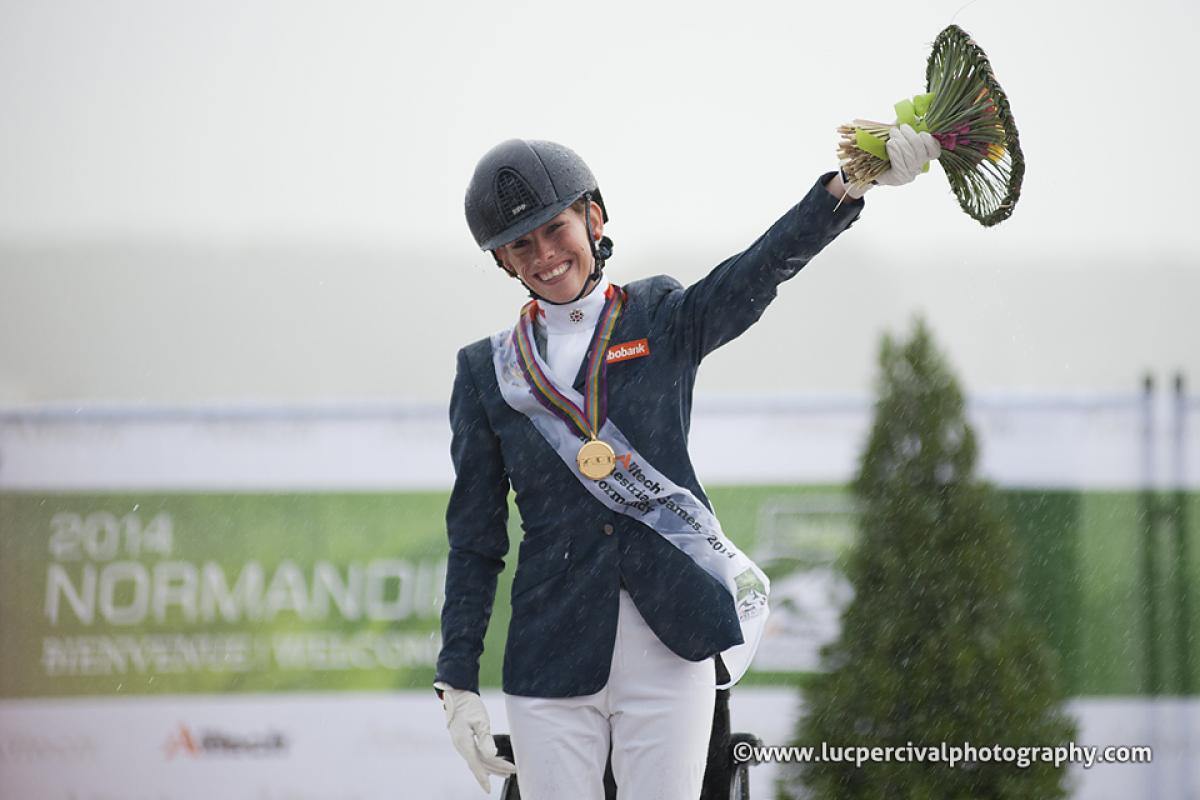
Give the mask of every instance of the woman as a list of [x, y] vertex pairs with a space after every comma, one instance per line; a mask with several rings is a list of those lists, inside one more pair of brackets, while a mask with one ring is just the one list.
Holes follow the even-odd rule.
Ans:
[[[436, 684], [454, 742], [486, 792], [489, 774], [510, 775], [514, 766], [496, 755], [485, 708], [478, 695], [478, 661], [507, 544], [507, 494], [512, 487], [524, 529], [512, 591], [512, 614], [504, 656], [503, 686], [522, 798], [603, 798], [602, 778], [610, 749], [618, 789], [624, 797], [694, 800], [700, 793], [716, 686], [736, 682], [749, 664], [767, 614], [768, 579], [722, 532], [693, 468], [686, 448], [695, 375], [704, 356], [748, 329], [775, 296], [776, 289], [859, 217], [862, 192], [848, 195], [841, 174], [827, 174], [757, 241], [687, 289], [665, 275], [616, 286], [603, 273], [613, 245], [603, 234], [607, 211], [592, 172], [572, 150], [552, 142], [509, 140], [482, 157], [466, 193], [466, 216], [475, 241], [532, 295], [515, 327], [460, 349], [450, 411], [456, 480], [446, 515], [450, 548]], [[878, 183], [907, 184], [940, 152], [936, 141], [905, 126], [887, 144], [893, 167]]]

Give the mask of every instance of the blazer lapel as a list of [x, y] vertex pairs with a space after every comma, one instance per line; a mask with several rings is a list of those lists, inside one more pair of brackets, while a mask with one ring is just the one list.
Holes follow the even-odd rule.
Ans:
[[574, 389], [582, 394], [585, 388], [588, 362], [587, 354], [585, 354], [573, 384]]

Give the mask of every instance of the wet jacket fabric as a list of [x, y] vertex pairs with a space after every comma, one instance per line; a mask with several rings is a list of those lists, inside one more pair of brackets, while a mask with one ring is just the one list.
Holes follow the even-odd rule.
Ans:
[[[504, 402], [497, 385], [489, 339], [460, 349], [450, 405], [451, 454], [456, 476], [446, 516], [449, 547], [437, 681], [478, 692], [479, 659], [497, 585], [509, 547], [507, 495], [513, 489], [523, 528], [511, 596], [511, 615], [503, 665], [503, 691], [509, 694], [542, 697], [570, 697], [596, 693], [606, 686], [616, 633], [619, 589], [624, 585], [650, 628], [675, 654], [693, 662], [708, 658], [743, 641], [730, 592], [683, 553], [641, 522], [612, 510], [593, 498], [527, 419]], [[608, 363], [607, 415], [639, 452], [667, 476], [711, 507], [691, 463], [687, 448], [693, 389], [699, 364], [706, 355], [748, 329], [776, 296], [776, 286], [796, 273], [860, 215], [862, 200], [840, 206], [824, 187], [831, 174], [821, 177], [804, 198], [743, 252], [724, 261], [686, 290], [674, 278], [658, 276], [626, 284], [627, 301], [615, 327], [609, 346], [647, 340], [649, 355]], [[583, 390], [585, 371], [581, 363], [574, 388]]]

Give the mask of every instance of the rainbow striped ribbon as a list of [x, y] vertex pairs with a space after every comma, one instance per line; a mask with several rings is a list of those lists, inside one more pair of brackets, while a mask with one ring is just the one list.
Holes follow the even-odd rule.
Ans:
[[596, 439], [598, 432], [607, 418], [606, 355], [608, 344], [626, 299], [624, 289], [611, 284], [606, 291], [606, 297], [587, 357], [587, 366], [582, 409], [561, 393], [538, 361], [533, 340], [534, 315], [537, 311], [536, 300], [525, 305], [513, 333], [513, 341], [520, 358], [522, 373], [534, 396], [544, 407], [571, 427], [576, 428], [586, 439]]

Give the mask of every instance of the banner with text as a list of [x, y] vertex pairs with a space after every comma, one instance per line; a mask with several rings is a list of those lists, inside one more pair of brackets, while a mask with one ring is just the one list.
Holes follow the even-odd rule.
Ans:
[[6, 668], [0, 671], [0, 697], [335, 689], [390, 689], [429, 683], [440, 645], [439, 618], [445, 572], [444, 493], [197, 494], [193, 493], [84, 494], [0, 493], [0, 619]]

